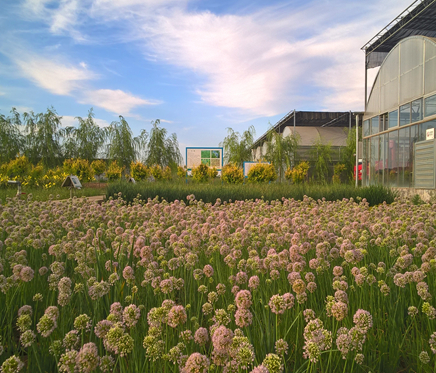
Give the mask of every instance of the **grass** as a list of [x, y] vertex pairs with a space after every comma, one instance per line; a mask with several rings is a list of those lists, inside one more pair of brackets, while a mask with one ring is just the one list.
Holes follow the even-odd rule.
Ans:
[[307, 196], [316, 200], [324, 198], [328, 201], [333, 201], [354, 198], [355, 200], [359, 197], [366, 198], [370, 205], [376, 205], [384, 202], [392, 204], [397, 194], [387, 187], [379, 186], [362, 187], [357, 189], [353, 186], [344, 184], [336, 185], [293, 185], [285, 183], [261, 184], [243, 184], [235, 185], [214, 183], [210, 184], [202, 184], [178, 182], [142, 182], [134, 184], [123, 182], [117, 182], [108, 185], [107, 192], [107, 197], [121, 193], [124, 200], [131, 202], [140, 195], [140, 199], [146, 200], [149, 198], [154, 199], [157, 195], [160, 200], [171, 202], [178, 200], [187, 200], [187, 196], [194, 194], [196, 199], [208, 203], [214, 203], [219, 198], [223, 201], [250, 200], [262, 199], [266, 201], [281, 200], [282, 198], [300, 200]]

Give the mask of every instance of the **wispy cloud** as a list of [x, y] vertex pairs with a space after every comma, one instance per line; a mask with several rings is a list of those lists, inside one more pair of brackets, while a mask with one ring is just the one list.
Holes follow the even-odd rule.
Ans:
[[[291, 107], [332, 110], [362, 110], [363, 102], [364, 83], [363, 53], [359, 49], [364, 42], [391, 19], [386, 10], [391, 14], [397, 14], [409, 4], [410, 0], [361, 1], [353, 0], [338, 0], [334, 2], [313, 0], [298, 6], [286, 2], [272, 6], [264, 6], [251, 13], [244, 11], [227, 14], [215, 14], [209, 11], [192, 11], [187, 5], [189, 0], [62, 0], [57, 8], [47, 7], [48, 0], [26, 0], [26, 10], [40, 19], [46, 20], [52, 33], [69, 33], [73, 39], [92, 39], [83, 25], [90, 20], [106, 27], [111, 39], [123, 42], [135, 42], [139, 47], [145, 59], [165, 64], [196, 75], [197, 79], [192, 81], [191, 88], [205, 104], [235, 109], [245, 117], [271, 116], [288, 111]], [[95, 90], [89, 92], [83, 100], [113, 112], [129, 111], [137, 106], [154, 104], [149, 101], [121, 91]], [[42, 80], [30, 72], [29, 75], [42, 84]], [[73, 85], [76, 80], [71, 79], [67, 81], [67, 87]], [[69, 72], [75, 78], [76, 69]], [[59, 87], [46, 87], [55, 91]], [[79, 67], [73, 67], [83, 72]]]
[[29, 53], [25, 54], [11, 54], [11, 58], [19, 67], [24, 75], [38, 85], [54, 94], [61, 95], [69, 95], [73, 91], [80, 87], [82, 82], [91, 80], [96, 78], [98, 75], [90, 71], [85, 67], [81, 65], [76, 66], [70, 64]]
[[93, 90], [86, 92], [85, 96], [79, 100], [79, 102], [94, 105], [105, 109], [116, 114], [128, 115], [133, 108], [146, 105], [156, 105], [161, 103], [160, 101], [143, 99], [121, 90], [100, 89], [98, 90]]

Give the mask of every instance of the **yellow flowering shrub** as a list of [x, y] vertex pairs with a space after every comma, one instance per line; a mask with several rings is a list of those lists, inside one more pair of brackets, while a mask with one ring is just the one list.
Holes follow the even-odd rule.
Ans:
[[227, 183], [235, 184], [242, 183], [244, 179], [243, 170], [232, 163], [229, 163], [224, 166], [222, 170], [222, 180], [226, 182]]
[[302, 161], [292, 169], [288, 168], [286, 172], [285, 173], [285, 177], [287, 180], [291, 180], [295, 184], [299, 184], [305, 181], [307, 178], [308, 173], [309, 169], [309, 163], [306, 161]]
[[277, 174], [275, 169], [273, 165], [271, 164], [262, 163], [258, 163], [252, 167], [248, 173], [247, 177], [247, 181], [250, 182], [258, 183], [275, 181], [277, 178]]
[[135, 161], [137, 162], [132, 162], [130, 165], [130, 171], [131, 175], [134, 179], [138, 181], [146, 179], [150, 175], [150, 171], [148, 167], [139, 161]]
[[212, 179], [216, 178], [218, 174], [218, 169], [217, 171], [216, 167], [211, 167], [210, 169], [209, 167], [208, 174], [209, 178]]
[[187, 171], [186, 167], [178, 166], [177, 169], [177, 177], [181, 178], [185, 178], [186, 177], [186, 173]]
[[106, 169], [107, 166], [105, 161], [101, 160], [94, 160], [91, 164], [91, 168], [93, 169], [94, 175], [100, 176], [101, 175], [105, 173]]
[[68, 174], [76, 175], [82, 183], [88, 182], [94, 180], [94, 171], [90, 164], [89, 164], [88, 160], [84, 159], [76, 158], [78, 159], [68, 159], [64, 161], [63, 166], [63, 171]]
[[121, 179], [121, 176], [123, 171], [123, 167], [119, 166], [116, 160], [111, 163], [106, 171], [106, 176], [109, 181], [113, 181]]
[[156, 164], [152, 166], [151, 165], [150, 170], [151, 174], [154, 178], [156, 180], [162, 180], [163, 178], [163, 171], [160, 165]]
[[197, 167], [193, 167], [192, 170], [192, 174], [193, 180], [194, 180], [198, 182], [207, 182], [209, 178], [209, 168], [207, 165], [200, 163]]

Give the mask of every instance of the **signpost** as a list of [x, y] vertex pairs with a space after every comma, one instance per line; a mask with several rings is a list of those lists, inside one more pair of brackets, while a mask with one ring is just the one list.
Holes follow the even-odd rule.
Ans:
[[186, 167], [189, 172], [192, 168], [204, 164], [209, 167], [215, 167], [219, 171], [221, 171], [223, 166], [223, 147], [186, 147]]
[[70, 198], [72, 198], [72, 190], [75, 189], [81, 189], [82, 187], [82, 185], [80, 181], [77, 176], [73, 175], [68, 175], [70, 176], [67, 176], [63, 183], [61, 187], [69, 187], [70, 191]]

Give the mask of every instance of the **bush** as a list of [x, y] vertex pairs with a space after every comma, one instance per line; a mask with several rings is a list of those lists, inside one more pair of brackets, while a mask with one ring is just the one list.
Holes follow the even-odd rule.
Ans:
[[306, 161], [302, 161], [292, 169], [288, 168], [285, 174], [285, 178], [288, 180], [293, 180], [291, 181], [295, 184], [300, 184], [304, 182], [307, 178], [308, 173], [309, 169], [309, 163]]
[[275, 181], [277, 178], [277, 174], [273, 165], [271, 164], [264, 163], [260, 163], [253, 166], [248, 173], [247, 177], [247, 181], [250, 182], [258, 183]]
[[192, 172], [193, 180], [203, 183], [203, 182], [207, 182], [209, 178], [209, 167], [204, 164], [200, 163], [197, 167], [193, 167], [192, 170]]
[[94, 179], [94, 171], [90, 164], [89, 164], [88, 160], [84, 159], [76, 158], [78, 159], [68, 159], [64, 161], [63, 166], [63, 171], [68, 174], [76, 175], [82, 183], [88, 182]]
[[163, 169], [162, 174], [163, 181], [164, 180], [172, 180], [172, 171], [170, 167], [168, 166], [167, 166]]
[[222, 180], [227, 183], [232, 184], [237, 184], [242, 183], [244, 179], [243, 170], [232, 163], [229, 163], [224, 166], [222, 170]]
[[177, 177], [180, 178], [185, 178], [186, 176], [187, 171], [186, 167], [178, 166], [177, 169]]
[[105, 173], [106, 169], [106, 162], [102, 160], [94, 160], [91, 164], [91, 166], [94, 172], [94, 174], [100, 177], [101, 175]]
[[21, 180], [29, 171], [31, 166], [28, 159], [24, 154], [23, 156], [15, 158], [8, 163], [7, 163], [5, 168], [5, 172], [8, 177], [17, 177]]
[[151, 174], [155, 180], [159, 180], [158, 181], [163, 179], [163, 171], [160, 165], [156, 164], [152, 166], [151, 165], [150, 170]]
[[121, 179], [121, 175], [123, 171], [123, 167], [119, 166], [117, 162], [118, 161], [113, 161], [109, 166], [107, 170], [106, 171], [106, 176], [109, 181], [114, 181], [119, 180]]
[[210, 179], [212, 179], [216, 178], [218, 174], [218, 169], [217, 171], [216, 167], [211, 167], [213, 168], [209, 168], [208, 173]]
[[339, 163], [334, 166], [334, 174], [332, 177], [332, 182], [335, 184], [340, 184], [341, 182], [341, 176], [345, 170], [346, 168], [345, 164], [344, 164]]
[[130, 168], [131, 176], [137, 181], [143, 180], [150, 176], [150, 172], [149, 168], [145, 165], [138, 161], [130, 163]]

